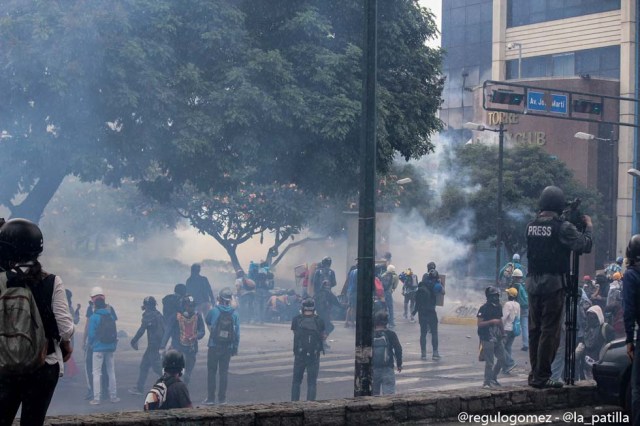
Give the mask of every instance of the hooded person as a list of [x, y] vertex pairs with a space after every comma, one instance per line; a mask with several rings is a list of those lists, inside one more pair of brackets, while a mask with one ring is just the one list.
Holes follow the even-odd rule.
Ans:
[[600, 352], [603, 346], [615, 338], [615, 333], [612, 327], [606, 323], [602, 309], [598, 305], [594, 305], [587, 310], [586, 317], [586, 323], [583, 341], [576, 347], [576, 362], [579, 366], [578, 371], [582, 370], [587, 378], [592, 378], [592, 365], [599, 360]]
[[500, 302], [500, 292], [498, 288], [493, 286], [488, 286], [485, 290], [486, 303], [479, 308], [477, 315], [477, 332], [479, 337], [485, 364], [483, 388], [487, 389], [502, 386], [497, 380], [498, 374], [505, 364], [503, 317], [503, 311]]
[[156, 308], [157, 302], [153, 296], [148, 296], [144, 298], [141, 308], [143, 312], [140, 326], [130, 343], [131, 347], [135, 350], [138, 351], [138, 342], [146, 332], [147, 336], [147, 346], [141, 361], [138, 381], [136, 387], [130, 388], [128, 392], [135, 395], [142, 395], [144, 390], [149, 369], [152, 369], [158, 376], [162, 376], [161, 359], [159, 352], [161, 345], [161, 341], [164, 335], [165, 327], [165, 321], [162, 315]]
[[291, 328], [293, 335], [293, 349], [294, 357], [293, 372], [291, 392], [291, 401], [298, 401], [300, 398], [301, 384], [306, 370], [307, 380], [307, 400], [312, 401], [316, 399], [317, 379], [319, 371], [320, 359], [320, 354], [325, 352], [323, 343], [326, 338], [325, 327], [325, 323], [315, 312], [316, 305], [313, 298], [307, 298], [302, 301], [300, 314], [292, 319]]

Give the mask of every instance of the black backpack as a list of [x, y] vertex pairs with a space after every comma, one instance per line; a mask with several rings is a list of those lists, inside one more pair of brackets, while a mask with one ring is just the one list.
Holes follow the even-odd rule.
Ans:
[[373, 343], [373, 348], [372, 365], [375, 367], [384, 367], [388, 366], [392, 358], [390, 347], [390, 343], [386, 332], [381, 330], [374, 332]]
[[235, 342], [235, 330], [233, 316], [233, 311], [224, 311], [220, 310], [220, 315], [218, 318], [214, 328], [213, 337], [214, 342], [218, 344], [227, 344]]
[[104, 315], [100, 315], [100, 320], [97, 328], [96, 335], [96, 339], [100, 342], [104, 344], [110, 344], [117, 343], [117, 330], [115, 321], [110, 313]]
[[295, 354], [299, 355], [312, 356], [319, 354], [323, 347], [320, 332], [320, 328], [318, 324], [318, 318], [315, 316], [302, 316], [298, 321], [295, 331], [295, 335], [294, 338], [296, 343]]

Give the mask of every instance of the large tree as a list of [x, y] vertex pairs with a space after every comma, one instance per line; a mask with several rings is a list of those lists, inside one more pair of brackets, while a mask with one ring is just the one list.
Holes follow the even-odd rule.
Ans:
[[[582, 203], [581, 210], [589, 212], [596, 223], [605, 220], [598, 193], [583, 186], [575, 180], [571, 171], [565, 164], [539, 147], [530, 145], [517, 145], [504, 151], [503, 193], [503, 224], [502, 241], [509, 253], [524, 253], [526, 249], [526, 239], [523, 230], [528, 222], [532, 220], [537, 209], [537, 201], [542, 190], [549, 185], [557, 185], [564, 190], [567, 200], [581, 197]], [[428, 221], [438, 227], [448, 229], [458, 238], [475, 243], [485, 240], [494, 240], [496, 236], [496, 219], [498, 182], [496, 168], [487, 166], [497, 162], [497, 149], [496, 145], [474, 144], [467, 144], [456, 149], [448, 173], [449, 178], [441, 195], [441, 203], [427, 215]], [[470, 220], [473, 226], [467, 226]]]

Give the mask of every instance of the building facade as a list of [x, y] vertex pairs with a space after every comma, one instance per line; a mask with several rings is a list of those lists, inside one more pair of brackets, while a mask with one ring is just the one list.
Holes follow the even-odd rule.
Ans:
[[[638, 99], [638, 17], [640, 0], [442, 0], [442, 46], [446, 53], [444, 65], [446, 83], [441, 117], [450, 136], [461, 143], [483, 136], [463, 128], [464, 122], [473, 121], [495, 128], [501, 119], [508, 120], [508, 138], [513, 143], [539, 143], [552, 155], [566, 163], [581, 183], [600, 192], [610, 221], [598, 225], [607, 229], [588, 263], [597, 269], [606, 261], [623, 254], [630, 235], [640, 232], [637, 179], [627, 173], [628, 168], [638, 167], [637, 131], [632, 127], [511, 114], [502, 116], [484, 110], [482, 83], [487, 80], [515, 82], [519, 84]], [[611, 121], [637, 124], [637, 103], [621, 101], [617, 108], [608, 108], [607, 115], [615, 114]], [[572, 137], [577, 132], [592, 134], [601, 140], [582, 141]]]

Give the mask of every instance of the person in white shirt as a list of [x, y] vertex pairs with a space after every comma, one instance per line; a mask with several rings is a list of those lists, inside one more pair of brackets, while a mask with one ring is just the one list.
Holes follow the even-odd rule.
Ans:
[[517, 365], [512, 356], [512, 346], [517, 334], [519, 335], [520, 331], [514, 331], [514, 324], [517, 318], [518, 323], [517, 326], [519, 326], [520, 316], [520, 306], [516, 300], [518, 296], [518, 290], [512, 287], [506, 289], [508, 297], [508, 301], [504, 304], [502, 321], [504, 326], [505, 336], [505, 365], [503, 368], [503, 373], [510, 373]]

